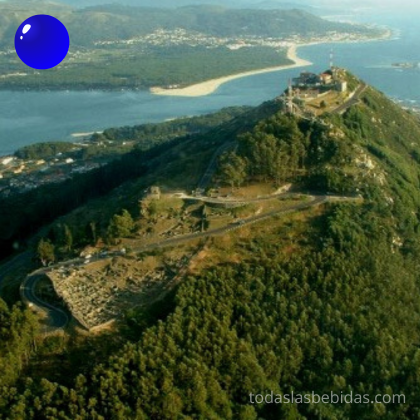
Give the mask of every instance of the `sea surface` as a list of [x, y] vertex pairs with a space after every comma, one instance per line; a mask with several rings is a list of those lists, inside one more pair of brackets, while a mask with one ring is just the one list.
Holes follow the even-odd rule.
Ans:
[[[289, 79], [297, 74], [301, 69], [283, 71], [257, 75], [235, 80], [223, 85], [213, 94], [197, 98], [154, 96], [147, 92], [135, 92], [131, 91], [111, 92], [90, 91], [86, 92], [20, 92], [0, 91], [0, 156], [12, 153], [20, 147], [41, 141], [60, 140], [70, 140], [73, 133], [100, 131], [106, 128], [162, 121], [170, 118], [208, 113], [225, 107], [237, 105], [257, 105], [278, 95], [286, 88]], [[347, 44], [329, 44], [304, 47], [299, 49], [299, 56], [315, 63], [309, 70], [320, 71], [329, 67], [330, 50], [334, 50], [334, 59], [335, 65], [348, 68], [360, 77], [393, 98], [411, 106], [420, 106], [420, 69], [406, 70], [391, 68], [393, 62], [420, 62], [420, 16], [406, 16], [396, 13], [383, 15], [367, 13], [366, 15], [350, 15], [345, 16], [355, 21], [372, 22], [390, 27], [395, 31], [392, 40]]]

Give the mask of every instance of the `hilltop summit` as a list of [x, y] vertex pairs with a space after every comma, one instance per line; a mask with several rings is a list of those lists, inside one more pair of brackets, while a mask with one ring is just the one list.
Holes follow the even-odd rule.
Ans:
[[[312, 116], [287, 110], [287, 96], [244, 111], [219, 126], [167, 142], [144, 154], [132, 154], [135, 164], [144, 163], [142, 173], [108, 194], [61, 218], [51, 226], [50, 240], [62, 256], [68, 256], [69, 236], [62, 233], [73, 231], [75, 240], [70, 246], [79, 252], [89, 238], [91, 250], [107, 246], [107, 254], [98, 254], [45, 268], [66, 300], [91, 322], [107, 320], [118, 312], [122, 315], [106, 335], [96, 335], [85, 349], [68, 349], [73, 358], [51, 345], [27, 362], [34, 379], [8, 371], [1, 378], [4, 393], [0, 398], [0, 414], [10, 420], [59, 418], [66, 419], [265, 419], [391, 419], [410, 420], [419, 417], [418, 385], [420, 381], [420, 323], [418, 262], [420, 258], [420, 125], [419, 116], [404, 110], [372, 87], [346, 72], [347, 92], [331, 90], [325, 97], [326, 107], [311, 101], [303, 105], [318, 110]], [[8, 351], [0, 354], [0, 365], [9, 366], [11, 360], [23, 360], [32, 342], [25, 319], [1, 307], [1, 317], [10, 324], [14, 334], [4, 333], [2, 344]], [[252, 395], [292, 395], [357, 395], [369, 398], [348, 403], [273, 404], [253, 402]], [[159, 198], [143, 193], [151, 186], [159, 186]], [[347, 94], [337, 104], [328, 95]], [[69, 288], [78, 301], [74, 303], [64, 294]], [[30, 282], [24, 293], [40, 292]], [[102, 337], [103, 355], [97, 356], [97, 345]], [[65, 359], [67, 371], [57, 371]], [[43, 299], [53, 299], [43, 288]], [[28, 279], [36, 283], [34, 272]]]

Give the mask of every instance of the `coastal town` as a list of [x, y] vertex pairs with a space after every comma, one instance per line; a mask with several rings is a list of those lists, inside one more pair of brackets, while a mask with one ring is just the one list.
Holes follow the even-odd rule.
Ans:
[[[0, 198], [5, 198], [15, 194], [24, 193], [45, 185], [64, 182], [76, 175], [85, 173], [100, 168], [118, 156], [118, 154], [110, 155], [106, 154], [107, 149], [116, 148], [113, 141], [103, 141], [97, 142], [91, 140], [88, 142], [74, 142], [69, 150], [65, 152], [59, 152], [51, 156], [35, 158], [30, 158], [20, 157], [18, 153], [13, 154], [0, 157]], [[130, 151], [133, 143], [126, 142], [118, 145], [118, 149]], [[100, 148], [101, 152], [90, 156], [89, 149]]]
[[[24, 193], [45, 185], [63, 182], [75, 176], [100, 168], [135, 147], [135, 141], [116, 142], [108, 139], [101, 135], [86, 136], [77, 142], [65, 143], [65, 150], [39, 157], [36, 153], [23, 153], [19, 150], [12, 155], [0, 157], [0, 198], [5, 198], [17, 194]], [[330, 68], [319, 74], [303, 71], [292, 80], [289, 87], [283, 92], [279, 92], [278, 99], [284, 102], [285, 108], [288, 112], [302, 117], [313, 118], [325, 112], [338, 112], [343, 103], [353, 97], [356, 92], [348, 85], [346, 72], [342, 69], [336, 67], [331, 64]]]
[[[195, 31], [178, 28], [173, 30], [158, 29], [148, 34], [143, 35], [128, 39], [113, 39], [94, 41], [94, 49], [78, 46], [70, 50], [66, 59], [59, 67], [64, 69], [70, 66], [95, 61], [101, 62], [106, 60], [111, 52], [120, 50], [132, 54], [144, 54], [157, 49], [179, 47], [212, 49], [224, 47], [232, 52], [245, 48], [271, 48], [280, 51], [300, 46], [325, 43], [360, 42], [372, 40], [372, 34], [368, 33], [332, 31], [327, 32], [323, 35], [318, 34], [304, 35], [298, 33], [282, 37], [267, 37], [255, 35], [224, 37], [219, 37]], [[39, 71], [13, 71], [0, 74], [0, 79], [24, 78], [28, 76], [40, 75]], [[0, 60], [13, 60], [16, 54], [14, 49], [7, 48], [0, 51]], [[392, 34], [389, 30], [383, 30], [382, 37], [387, 38]], [[169, 87], [174, 89], [178, 88], [177, 84]]]
[[[181, 47], [202, 48], [206, 49], [225, 48], [233, 52], [244, 48], [271, 48], [281, 52], [287, 50], [287, 57], [291, 64], [285, 64], [273, 67], [233, 74], [185, 86], [174, 84], [151, 87], [150, 92], [154, 94], [177, 96], [201, 96], [211, 94], [222, 84], [237, 78], [272, 71], [309, 66], [313, 64], [298, 57], [297, 46], [320, 43], [357, 42], [373, 39], [371, 32], [332, 31], [326, 32], [322, 35], [314, 33], [305, 35], [297, 33], [281, 37], [267, 37], [255, 35], [220, 37], [201, 32], [178, 28], [176, 29], [157, 29], [147, 34], [128, 39], [101, 40], [94, 42], [95, 50], [78, 46], [69, 52], [68, 57], [62, 66], [64, 67], [91, 60], [93, 55], [98, 59], [108, 57], [106, 51], [117, 50], [127, 50], [135, 54], [160, 49]], [[62, 182], [76, 175], [88, 172], [99, 168], [115, 158], [116, 154], [111, 153], [116, 146], [120, 153], [128, 152], [134, 144], [128, 143], [114, 145], [112, 141], [96, 141], [87, 138], [74, 143], [71, 149], [65, 152], [59, 152], [47, 157], [23, 157], [16, 154], [0, 157], [0, 198], [29, 191], [47, 184]], [[345, 83], [340, 83], [341, 76], [330, 72], [319, 75], [303, 72], [300, 76], [294, 79], [292, 88], [288, 93], [290, 100], [287, 106], [302, 107], [303, 102], [306, 110], [313, 112], [326, 111], [320, 106], [327, 102], [340, 101], [348, 88]], [[21, 79], [31, 75], [25, 72], [14, 71], [7, 74], [1, 74], [0, 79]], [[15, 53], [14, 49], [5, 49], [0, 55], [5, 57]], [[383, 30], [382, 37], [389, 37], [390, 31]], [[89, 152], [96, 148], [95, 154]]]
[[212, 48], [216, 48], [224, 46], [231, 50], [236, 50], [247, 47], [268, 47], [280, 49], [288, 48], [295, 45], [299, 45], [319, 43], [352, 42], [367, 40], [371, 39], [371, 35], [365, 34], [333, 31], [327, 32], [324, 36], [319, 35], [305, 36], [298, 34], [278, 38], [272, 37], [255, 36], [227, 37], [218, 37], [194, 31], [188, 31], [182, 28], [172, 30], [159, 29], [149, 34], [126, 40], [103, 40], [95, 42], [95, 46], [128, 45], [134, 45], [148, 47], [167, 47], [182, 46]]

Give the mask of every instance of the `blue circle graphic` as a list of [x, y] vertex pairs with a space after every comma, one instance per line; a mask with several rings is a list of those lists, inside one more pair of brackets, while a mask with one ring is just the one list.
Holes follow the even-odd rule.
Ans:
[[15, 49], [20, 59], [27, 65], [35, 69], [49, 69], [58, 65], [66, 56], [68, 52], [70, 44], [70, 39], [66, 28], [57, 18], [47, 15], [35, 15], [24, 21], [19, 27], [15, 35]]

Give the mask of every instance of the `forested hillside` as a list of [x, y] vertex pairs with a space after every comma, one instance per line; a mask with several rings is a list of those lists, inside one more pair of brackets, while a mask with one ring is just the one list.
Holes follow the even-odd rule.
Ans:
[[[234, 235], [240, 259], [201, 272], [184, 280], [176, 290], [171, 306], [159, 309], [145, 324], [138, 312], [130, 314], [133, 327], [131, 340], [108, 360], [81, 374], [66, 386], [37, 377], [21, 376], [19, 381], [12, 375], [2, 390], [0, 412], [4, 419], [79, 419], [114, 420], [141, 419], [300, 420], [309, 419], [412, 420], [420, 417], [419, 387], [420, 383], [420, 280], [418, 270], [420, 254], [420, 161], [420, 125], [418, 117], [404, 111], [370, 87], [360, 102], [342, 116], [325, 114], [322, 119], [311, 123], [280, 114], [275, 108], [246, 130], [237, 130], [239, 146], [231, 159], [222, 160], [218, 177], [225, 175], [227, 162], [241, 161], [242, 183], [295, 181], [297, 188], [339, 192], [346, 200], [328, 204], [315, 211], [305, 211], [276, 220], [260, 222], [259, 233]], [[271, 393], [279, 394], [337, 393], [405, 395], [405, 404], [251, 404], [249, 394]]]
[[332, 22], [300, 10], [286, 10], [266, 11], [229, 9], [221, 6], [195, 6], [181, 7], [174, 10], [168, 9], [132, 7], [117, 5], [104, 5], [78, 10], [52, 3], [32, 2], [22, 3], [7, 2], [0, 4], [1, 17], [0, 34], [0, 47], [13, 47], [13, 37], [8, 35], [13, 34], [22, 21], [44, 8], [44, 14], [47, 10], [63, 21], [71, 35], [72, 47], [92, 47], [95, 41], [118, 40], [124, 40], [148, 34], [162, 28], [169, 31], [181, 28], [190, 31], [202, 33], [219, 37], [258, 36], [285, 37], [297, 34], [304, 35], [324, 35], [331, 31], [345, 32], [375, 35], [376, 32], [361, 25], [355, 25]]
[[[74, 9], [66, 5], [41, 1], [28, 2], [0, 1], [0, 78], [0, 89], [38, 90], [145, 89], [158, 86], [163, 87], [183, 86], [247, 71], [284, 65], [293, 63], [286, 56], [285, 41], [299, 43], [327, 40], [371, 39], [384, 36], [385, 30], [365, 26], [333, 22], [299, 10], [252, 10], [230, 9], [220, 6], [193, 6], [170, 9], [130, 7], [117, 4], [99, 6], [82, 9]], [[24, 65], [15, 53], [14, 42], [15, 31], [24, 20], [35, 14], [49, 14], [61, 20], [68, 30], [71, 42], [68, 55], [57, 67], [39, 72]]]
[[[102, 134], [94, 134], [91, 139], [92, 145], [79, 149], [74, 153], [73, 158], [90, 157], [104, 152], [103, 147], [97, 146], [95, 142], [112, 141], [117, 144], [127, 141], [133, 141], [133, 150], [121, 156], [116, 154], [110, 163], [87, 174], [74, 176], [65, 183], [45, 185], [35, 190], [3, 198], [0, 207], [0, 219], [9, 220], [7, 224], [0, 225], [0, 258], [5, 258], [15, 250], [13, 244], [22, 243], [42, 226], [62, 215], [84, 204], [87, 200], [104, 195], [125, 182], [147, 172], [147, 163], [157, 157], [163, 162], [167, 161], [165, 154], [171, 155], [171, 151], [180, 141], [184, 144], [201, 142], [202, 146], [212, 141], [214, 136], [219, 135], [218, 141], [223, 141], [219, 127], [229, 124], [239, 118], [236, 124], [244, 125], [239, 116], [250, 109], [246, 107], [233, 107], [223, 109], [213, 114], [179, 119], [156, 124], [145, 124], [131, 127], [109, 128]], [[57, 153], [62, 153], [75, 147], [75, 143], [65, 143], [49, 142], [26, 146], [16, 152], [17, 157], [28, 159], [37, 159], [54, 158]], [[250, 120], [258, 118], [260, 114], [270, 112], [261, 107], [261, 111], [251, 110], [254, 116]], [[82, 234], [78, 242], [83, 243], [88, 239]]]

